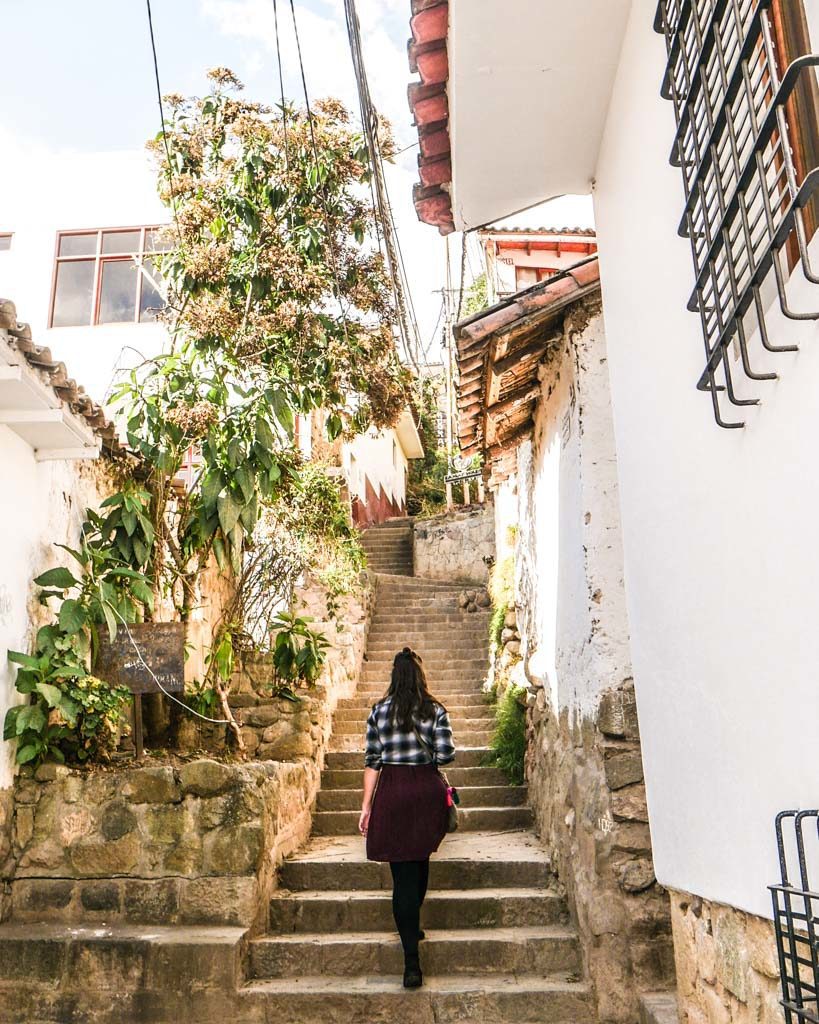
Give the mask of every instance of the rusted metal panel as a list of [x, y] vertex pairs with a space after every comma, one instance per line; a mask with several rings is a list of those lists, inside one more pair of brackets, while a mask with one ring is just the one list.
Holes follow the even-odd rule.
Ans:
[[119, 627], [113, 644], [106, 636], [101, 637], [99, 654], [94, 674], [110, 683], [128, 687], [133, 694], [165, 692], [179, 693], [183, 692], [185, 671], [184, 650], [186, 627], [184, 623], [142, 623]]

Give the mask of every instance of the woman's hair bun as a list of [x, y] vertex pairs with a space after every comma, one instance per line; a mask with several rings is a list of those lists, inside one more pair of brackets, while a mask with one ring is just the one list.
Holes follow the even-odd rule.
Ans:
[[412, 656], [412, 651], [410, 647], [404, 647], [402, 650], [402, 655], [407, 656]]

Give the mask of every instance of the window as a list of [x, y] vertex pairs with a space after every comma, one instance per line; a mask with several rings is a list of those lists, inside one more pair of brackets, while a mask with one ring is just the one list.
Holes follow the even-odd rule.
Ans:
[[9, 232], [0, 232], [0, 252], [2, 252], [10, 250], [12, 242], [13, 234]]
[[170, 247], [163, 238], [161, 226], [64, 232], [58, 233], [50, 318], [50, 327], [119, 323], [153, 322], [165, 303], [156, 285], [158, 277], [156, 256]]
[[742, 374], [752, 383], [776, 378], [776, 374], [755, 369], [751, 341], [770, 352], [793, 350], [793, 346], [776, 346], [769, 336], [766, 320], [768, 290], [774, 288], [783, 315], [792, 319], [817, 319], [819, 314], [793, 311], [786, 290], [788, 273], [798, 265], [807, 280], [819, 284], [817, 268], [812, 266], [807, 246], [816, 228], [815, 200], [819, 193], [819, 130], [816, 123], [817, 102], [816, 69], [819, 57], [811, 55], [803, 0], [660, 0], [654, 27], [665, 36], [668, 60], [661, 93], [673, 103], [677, 125], [670, 161], [681, 169], [685, 200], [679, 231], [690, 239], [696, 280], [687, 308], [699, 314], [705, 343], [706, 364], [697, 386], [710, 394], [716, 422], [723, 428], [744, 426], [727, 408], [758, 404], [758, 399], [735, 388], [728, 351], [733, 342], [739, 349]]

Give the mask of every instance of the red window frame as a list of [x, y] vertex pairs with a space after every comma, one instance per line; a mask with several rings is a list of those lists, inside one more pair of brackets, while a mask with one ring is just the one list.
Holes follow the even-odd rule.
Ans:
[[[53, 270], [49, 304], [48, 326], [53, 329], [59, 265], [64, 263], [93, 262], [94, 268], [91, 315], [88, 323], [67, 326], [110, 326], [120, 323], [138, 323], [149, 322], [140, 320], [140, 310], [144, 280], [143, 275], [138, 275], [135, 296], [134, 319], [129, 321], [100, 321], [99, 317], [103, 271], [103, 265], [108, 262], [118, 262], [133, 261], [135, 257], [142, 259], [162, 253], [162, 249], [145, 249], [146, 239], [149, 232], [160, 231], [168, 225], [159, 224], [99, 227], [64, 230], [56, 232]], [[140, 232], [139, 252], [106, 253], [102, 252], [103, 240], [106, 235]], [[87, 235], [96, 234], [96, 246], [93, 254], [65, 256], [60, 255], [61, 240], [66, 237]]]

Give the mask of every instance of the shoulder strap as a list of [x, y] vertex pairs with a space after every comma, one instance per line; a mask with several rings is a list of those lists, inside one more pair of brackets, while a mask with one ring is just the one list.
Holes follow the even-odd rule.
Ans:
[[435, 764], [436, 760], [435, 753], [428, 743], [422, 737], [413, 718], [413, 731], [417, 740], [422, 748], [429, 757], [432, 763]]

